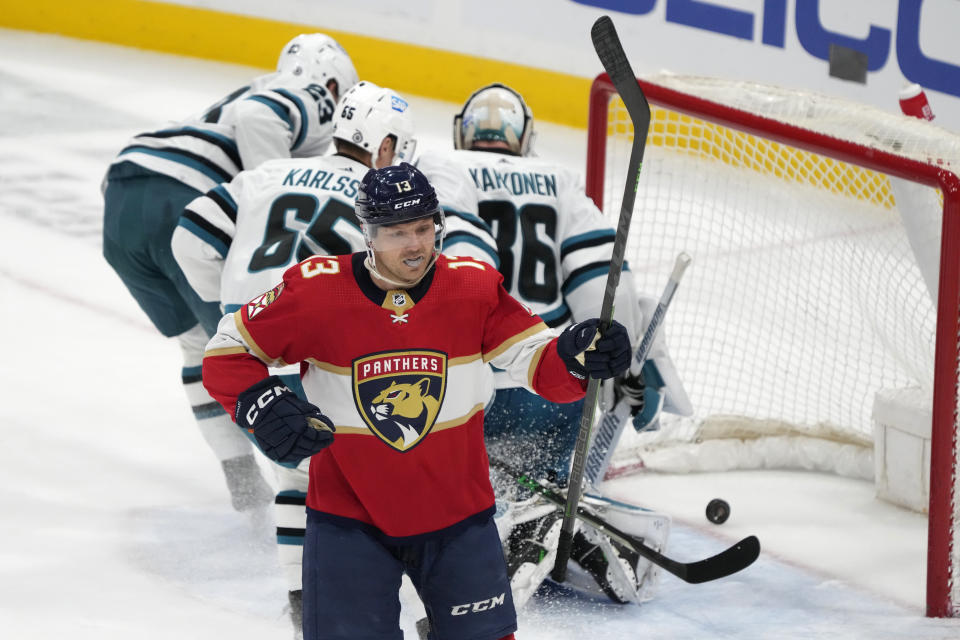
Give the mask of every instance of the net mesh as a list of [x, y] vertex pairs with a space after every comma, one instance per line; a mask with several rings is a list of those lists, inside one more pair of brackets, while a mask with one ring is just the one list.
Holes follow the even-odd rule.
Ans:
[[[869, 451], [873, 441], [872, 407], [877, 393], [904, 389], [932, 404], [942, 197], [940, 191], [807, 150], [784, 139], [772, 140], [654, 103], [626, 257], [640, 292], [656, 296], [663, 287], [678, 252], [687, 251], [694, 259], [671, 306], [664, 329], [670, 351], [695, 411], [689, 418], [664, 415], [660, 432], [627, 435], [616, 453], [621, 462], [643, 457], [648, 467], [656, 452], [720, 437], [801, 435]], [[874, 149], [953, 170], [960, 166], [960, 138], [931, 124], [825, 96], [741, 82], [661, 75], [645, 79], [656, 85]], [[602, 174], [603, 209], [615, 225], [622, 197], [633, 130], [621, 100], [613, 93], [607, 107], [606, 148]], [[727, 467], [791, 465], [781, 454], [753, 454], [750, 463], [732, 462]], [[951, 602], [960, 603], [957, 550], [952, 547]], [[870, 457], [853, 464], [850, 474], [873, 477]], [[840, 473], [841, 457], [833, 449], [825, 468]], [[953, 531], [960, 522], [954, 499]]]

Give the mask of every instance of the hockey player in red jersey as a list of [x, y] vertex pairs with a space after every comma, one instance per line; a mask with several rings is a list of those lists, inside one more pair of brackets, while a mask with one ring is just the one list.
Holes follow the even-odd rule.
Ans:
[[[632, 356], [626, 330], [616, 322], [599, 338], [595, 318], [556, 333], [502, 289], [500, 273], [484, 262], [440, 255], [444, 218], [432, 186], [414, 166], [404, 165], [369, 171], [362, 182], [355, 209], [369, 249], [346, 257], [314, 256], [289, 269], [278, 286], [225, 317], [207, 348], [203, 368], [206, 389], [255, 437], [265, 453], [279, 462], [311, 457], [307, 529], [304, 547], [304, 638], [400, 638], [398, 589], [406, 572], [423, 600], [434, 638], [510, 639], [517, 626], [500, 539], [493, 521], [494, 501], [483, 438], [483, 407], [493, 389], [488, 363], [507, 371], [522, 385], [554, 402], [571, 402], [583, 397], [586, 377], [609, 378], [624, 372]], [[303, 387], [310, 402], [303, 401], [267, 373], [267, 365], [301, 362]]]
[[[312, 254], [340, 255], [365, 250], [366, 244], [353, 208], [359, 185], [368, 168], [390, 166], [411, 158], [416, 147], [412, 109], [400, 93], [362, 80], [343, 95], [332, 120], [336, 154], [309, 158], [272, 160], [242, 172], [228, 184], [219, 185], [185, 207], [171, 241], [172, 250], [187, 280], [203, 300], [220, 301], [226, 312], [233, 312], [280, 281], [286, 270]], [[299, 464], [273, 465], [276, 493], [274, 512], [278, 555], [288, 589], [289, 613], [298, 635], [302, 624], [302, 554], [307, 515], [308, 459]], [[429, 176], [445, 213], [444, 254], [474, 257], [496, 264], [496, 243], [476, 216], [476, 196], [472, 203], [456, 191], [456, 185], [470, 179], [451, 174], [449, 178]], [[299, 365], [274, 371], [295, 392], [301, 389]], [[229, 428], [245, 440], [243, 432], [228, 422]]]

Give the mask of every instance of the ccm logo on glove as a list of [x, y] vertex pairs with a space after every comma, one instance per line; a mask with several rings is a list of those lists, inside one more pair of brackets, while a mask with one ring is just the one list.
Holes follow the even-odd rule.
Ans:
[[264, 409], [274, 400], [281, 397], [285, 392], [292, 393], [291, 389], [282, 384], [272, 385], [265, 391], [263, 391], [249, 407], [245, 414], [246, 424], [248, 428], [252, 431], [256, 420], [260, 414], [260, 410]]
[[251, 430], [262, 452], [274, 461], [286, 463], [296, 463], [319, 452], [333, 442], [334, 424], [317, 407], [299, 397], [283, 384], [277, 376], [270, 376], [241, 393], [238, 397], [235, 420]]

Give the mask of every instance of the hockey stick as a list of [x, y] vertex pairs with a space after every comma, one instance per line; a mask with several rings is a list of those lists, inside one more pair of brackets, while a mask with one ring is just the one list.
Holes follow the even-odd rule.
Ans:
[[[590, 485], [595, 486], [602, 481], [617, 443], [630, 416], [630, 408], [626, 402], [622, 401], [601, 415], [586, 459], [585, 478]], [[643, 337], [634, 354], [630, 369], [630, 375], [638, 376], [644, 364], [680, 281], [692, 258], [683, 251], [677, 257], [671, 274], [655, 310], [648, 324]]]
[[[593, 25], [591, 35], [596, 53], [622, 98], [634, 127], [634, 137], [614, 245], [600, 313], [600, 333], [604, 333], [611, 323], [614, 298], [621, 274], [645, 145], [650, 122], [650, 109], [623, 49], [610, 16], [600, 16]], [[556, 559], [551, 575], [556, 582], [564, 582], [573, 540], [573, 529], [582, 487], [586, 455], [595, 414], [600, 380], [591, 377], [588, 382], [578, 435], [576, 442]]]
[[[577, 518], [614, 540], [626, 546], [651, 562], [688, 583], [698, 584], [715, 580], [738, 572], [749, 566], [758, 558], [760, 551], [760, 543], [756, 536], [748, 536], [720, 553], [702, 560], [691, 562], [683, 562], [672, 559], [645, 544], [643, 539], [629, 534], [617, 528], [602, 518], [578, 506], [576, 513]], [[562, 494], [542, 485], [532, 478], [515, 469], [505, 462], [491, 458], [489, 463], [492, 467], [512, 476], [521, 485], [559, 506], [564, 506], [567, 502]]]

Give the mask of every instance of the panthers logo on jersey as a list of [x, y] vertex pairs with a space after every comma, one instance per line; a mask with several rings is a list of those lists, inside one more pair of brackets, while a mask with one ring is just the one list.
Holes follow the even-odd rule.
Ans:
[[356, 407], [371, 431], [385, 443], [400, 452], [409, 451], [426, 437], [434, 425], [444, 398], [447, 369], [447, 355], [441, 352], [421, 350], [385, 352], [362, 357], [353, 362], [353, 384]]

